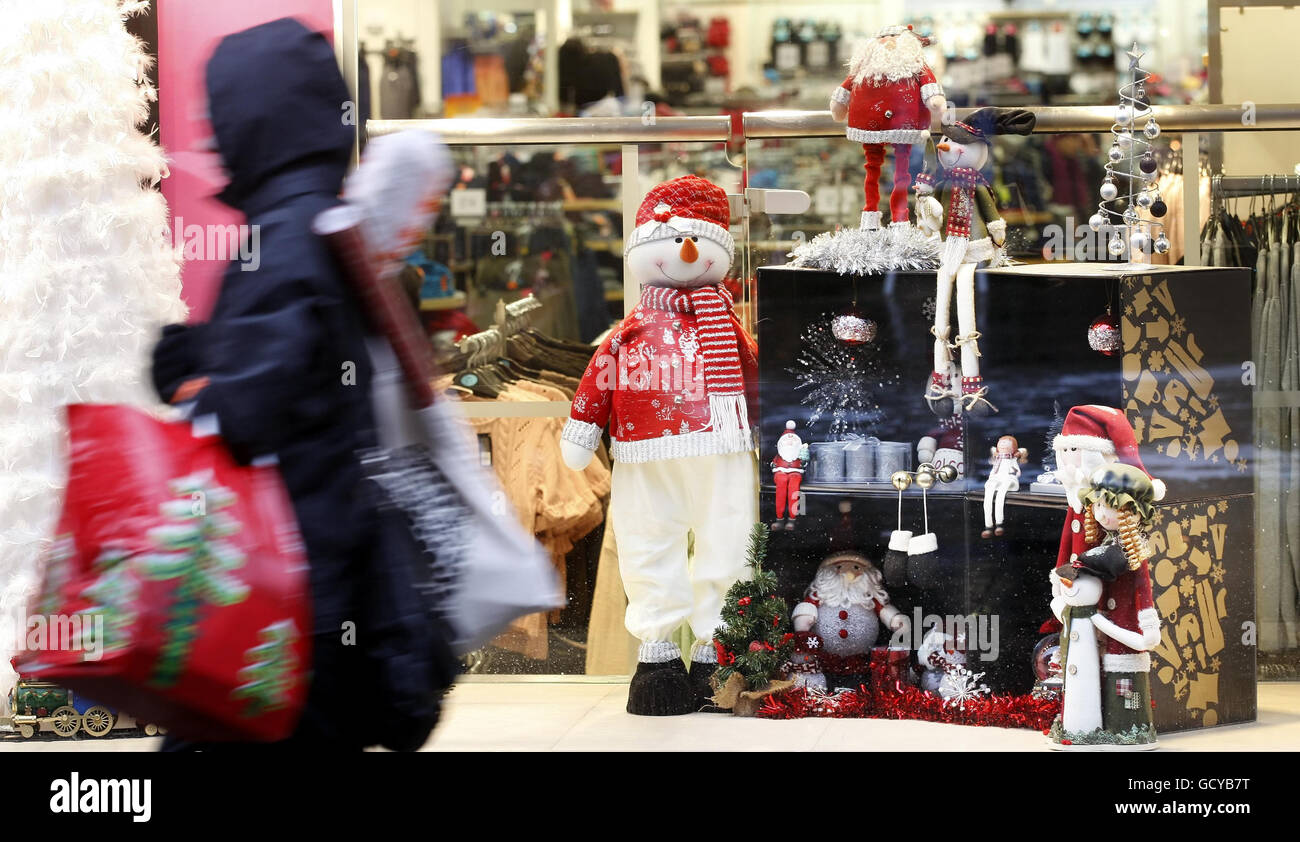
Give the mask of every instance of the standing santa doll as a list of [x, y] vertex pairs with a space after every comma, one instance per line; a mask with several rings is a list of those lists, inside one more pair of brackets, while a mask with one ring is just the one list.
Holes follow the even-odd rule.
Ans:
[[[1097, 469], [1109, 463], [1122, 462], [1144, 470], [1133, 430], [1123, 412], [1115, 408], [1097, 405], [1080, 405], [1070, 409], [1053, 444], [1056, 461], [1056, 475], [1066, 492], [1069, 509], [1062, 531], [1056, 566], [1068, 565], [1097, 544], [1096, 535], [1090, 537], [1086, 524], [1084, 494], [1091, 486], [1091, 479]], [[1165, 484], [1157, 479], [1152, 479], [1153, 500], [1157, 502], [1165, 496]]]
[[931, 43], [908, 27], [892, 26], [879, 31], [878, 36], [858, 44], [849, 63], [849, 75], [832, 94], [830, 108], [833, 119], [847, 124], [845, 137], [863, 145], [866, 159], [865, 198], [860, 227], [866, 229], [880, 229], [879, 184], [886, 145], [893, 146], [893, 184], [890, 199], [891, 225], [908, 225], [908, 191], [911, 184], [909, 165], [912, 146], [927, 143], [933, 116], [946, 108], [943, 91], [932, 70], [927, 65], [921, 48]]
[[[643, 286], [639, 304], [601, 345], [580, 382], [560, 444], [566, 464], [577, 471], [588, 465], [606, 427], [610, 429], [614, 462], [610, 511], [628, 603], [625, 626], [641, 643], [626, 710], [637, 715], [678, 715], [710, 707], [717, 654], [712, 642], [728, 587], [747, 575], [744, 546], [757, 519], [757, 463], [749, 417], [756, 408], [757, 365], [755, 344], [734, 316], [732, 298], [722, 283], [732, 263], [734, 250], [727, 195], [721, 188], [697, 176], [684, 176], [654, 187], [640, 206], [625, 252], [628, 272]], [[687, 621], [695, 636], [689, 676], [672, 634]], [[688, 559], [688, 534], [694, 532], [694, 555]]]
[[[1092, 546], [1071, 563], [1059, 566], [1052, 574], [1053, 610], [1063, 622], [1060, 652], [1065, 671], [1065, 705], [1060, 727], [1052, 730], [1054, 742], [1143, 749], [1157, 747], [1149, 679], [1150, 650], [1160, 642], [1160, 621], [1153, 602], [1148, 560], [1152, 554], [1145, 534], [1151, 523], [1156, 496], [1155, 483], [1141, 468], [1116, 462], [1096, 469], [1085, 492], [1085, 531]], [[1071, 693], [1083, 693], [1088, 715], [1080, 716], [1081, 708], [1076, 704], [1073, 718]], [[1099, 632], [1105, 644], [1098, 677], [1095, 635]], [[1077, 650], [1081, 641], [1090, 647], [1082, 658]], [[1099, 581], [1086, 581], [1078, 572], [1092, 573]], [[1058, 606], [1062, 603], [1075, 607], [1062, 611]], [[1081, 602], [1081, 588], [1089, 597]]]
[[776, 492], [776, 519], [771, 526], [774, 531], [780, 527], [788, 509], [789, 519], [785, 521], [785, 530], [792, 530], [797, 516], [800, 499], [800, 488], [805, 464], [808, 457], [808, 449], [796, 432], [796, 423], [792, 420], [786, 422], [786, 431], [777, 441], [777, 456], [772, 460], [771, 465]]

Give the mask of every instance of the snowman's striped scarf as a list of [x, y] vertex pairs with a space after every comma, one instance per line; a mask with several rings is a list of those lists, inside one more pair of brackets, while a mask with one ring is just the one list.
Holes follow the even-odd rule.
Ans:
[[751, 441], [743, 375], [739, 354], [738, 328], [733, 315], [734, 300], [724, 285], [718, 285], [685, 290], [650, 285], [643, 289], [641, 304], [648, 308], [665, 312], [695, 315], [703, 362], [705, 382], [709, 396], [712, 428], [715, 434], [722, 437], [728, 445], [748, 445]]

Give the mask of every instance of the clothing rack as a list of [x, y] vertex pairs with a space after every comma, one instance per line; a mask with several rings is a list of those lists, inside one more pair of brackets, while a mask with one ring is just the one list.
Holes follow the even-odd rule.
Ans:
[[[498, 300], [493, 326], [481, 332], [465, 337], [457, 346], [461, 352], [468, 354], [467, 368], [506, 356], [508, 338], [530, 327], [532, 319], [531, 314], [542, 307], [542, 302], [531, 294], [526, 297], [507, 305], [502, 298]], [[459, 416], [469, 418], [544, 418], [567, 417], [570, 411], [569, 401], [533, 401], [521, 403], [483, 401], [479, 402], [462, 402], [455, 404]]]
[[508, 305], [500, 298], [497, 303], [493, 326], [481, 332], [466, 337], [457, 345], [460, 351], [468, 354], [470, 367], [492, 359], [505, 356], [507, 339], [512, 335], [528, 327], [531, 320], [529, 314], [540, 308], [542, 304], [534, 295], [530, 295]]
[[1217, 174], [1211, 177], [1211, 198], [1225, 198], [1273, 195], [1300, 191], [1300, 175], [1227, 176]]

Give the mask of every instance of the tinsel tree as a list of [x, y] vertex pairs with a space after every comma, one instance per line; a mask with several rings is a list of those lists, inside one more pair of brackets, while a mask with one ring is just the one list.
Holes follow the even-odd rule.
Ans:
[[1056, 468], [1054, 446], [1055, 438], [1060, 434], [1064, 420], [1061, 414], [1059, 401], [1053, 401], [1053, 418], [1047, 429], [1044, 441], [1043, 454], [1043, 470], [1047, 472], [1054, 472]]
[[725, 685], [733, 673], [741, 673], [751, 691], [762, 688], [777, 676], [791, 654], [794, 636], [791, 630], [786, 603], [777, 593], [777, 576], [763, 567], [767, 551], [769, 530], [764, 523], [756, 523], [751, 531], [747, 553], [747, 565], [751, 571], [751, 579], [733, 584], [726, 596], [722, 612], [722, 625], [715, 635], [719, 666], [716, 676], [719, 686]]
[[1141, 53], [1136, 42], [1128, 54], [1130, 79], [1118, 89], [1120, 101], [1111, 130], [1114, 140], [1109, 149], [1098, 212], [1090, 218], [1089, 224], [1093, 231], [1106, 232], [1108, 253], [1115, 259], [1128, 255], [1130, 264], [1142, 262], [1137, 257], [1154, 251], [1162, 254], [1168, 252], [1170, 243], [1159, 220], [1168, 210], [1157, 189], [1158, 167], [1152, 143], [1162, 132], [1154, 117], [1145, 84], [1150, 75], [1140, 67]]
[[802, 393], [801, 402], [812, 409], [807, 425], [811, 431], [825, 418], [829, 419], [829, 440], [837, 440], [857, 431], [863, 426], [873, 426], [884, 418], [884, 410], [880, 401], [880, 390], [898, 385], [899, 374], [887, 372], [879, 357], [875, 341], [856, 343], [846, 342], [836, 337], [833, 327], [835, 316], [825, 314], [806, 327], [801, 335], [801, 346], [789, 371], [795, 380], [795, 388]]
[[147, 78], [150, 59], [125, 26], [125, 17], [145, 10], [148, 3], [113, 0], [41, 0], [37, 2], [5, 2], [4, 26], [0, 28], [0, 233], [0, 701], [15, 680], [9, 664], [31, 595], [38, 589], [40, 558], [56, 519], [66, 472], [63, 449], [63, 405], [80, 402], [156, 405], [147, 377], [149, 353], [163, 323], [183, 321], [178, 264], [167, 232], [168, 210], [156, 186], [167, 171], [163, 153], [142, 130], [156, 95]]

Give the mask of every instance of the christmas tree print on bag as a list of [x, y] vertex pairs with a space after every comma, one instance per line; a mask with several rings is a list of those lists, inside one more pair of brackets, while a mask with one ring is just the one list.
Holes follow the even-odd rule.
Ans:
[[173, 687], [182, 669], [197, 631], [199, 612], [204, 603], [225, 607], [243, 602], [248, 596], [248, 586], [233, 576], [233, 571], [244, 564], [246, 558], [235, 546], [224, 540], [240, 531], [240, 525], [221, 511], [236, 501], [230, 489], [212, 484], [210, 473], [176, 479], [169, 483], [172, 493], [179, 498], [163, 504], [160, 509], [171, 523], [149, 530], [148, 535], [163, 552], [144, 556], [141, 560], [142, 572], [147, 579], [177, 582], [170, 614], [164, 626], [167, 636], [151, 682], [160, 687]]

